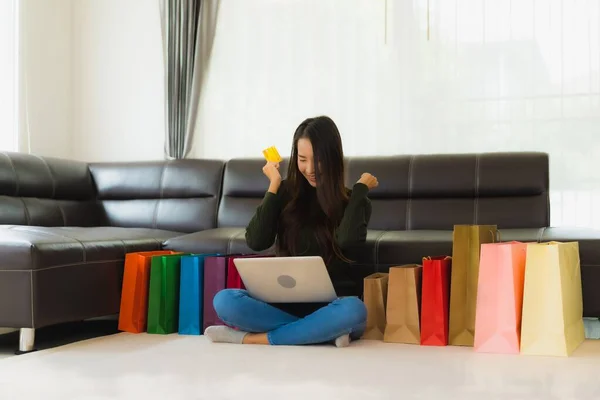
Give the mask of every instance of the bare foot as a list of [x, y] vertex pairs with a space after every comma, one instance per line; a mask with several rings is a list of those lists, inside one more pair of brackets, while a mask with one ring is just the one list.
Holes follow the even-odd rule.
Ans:
[[268, 345], [270, 344], [268, 340], [267, 335], [266, 333], [262, 333], [258, 334], [246, 334], [243, 339], [243, 344], [253, 344]]

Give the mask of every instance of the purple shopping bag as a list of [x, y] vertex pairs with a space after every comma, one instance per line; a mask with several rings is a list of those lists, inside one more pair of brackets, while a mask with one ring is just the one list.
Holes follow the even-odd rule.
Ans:
[[227, 257], [221, 256], [214, 256], [212, 257], [206, 257], [204, 261], [204, 284], [203, 307], [203, 330], [212, 325], [225, 325], [217, 316], [213, 304], [213, 299], [218, 292], [226, 288]]

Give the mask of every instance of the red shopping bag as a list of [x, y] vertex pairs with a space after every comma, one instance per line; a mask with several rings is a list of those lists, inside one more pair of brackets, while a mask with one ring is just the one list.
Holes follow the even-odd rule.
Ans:
[[438, 257], [427, 257], [423, 258], [421, 310], [421, 345], [438, 346], [444, 346], [448, 345], [449, 330], [449, 309], [450, 289], [451, 257], [447, 256], [440, 256]]
[[227, 262], [227, 274], [226, 289], [245, 289], [244, 284], [238, 272], [233, 259], [242, 258], [262, 258], [273, 257], [273, 255], [249, 254], [241, 254], [237, 255], [229, 255]]
[[227, 276], [226, 289], [246, 289], [241, 278], [234, 263], [234, 259], [238, 258], [247, 257], [254, 257], [252, 256], [232, 256], [228, 258], [227, 265]]

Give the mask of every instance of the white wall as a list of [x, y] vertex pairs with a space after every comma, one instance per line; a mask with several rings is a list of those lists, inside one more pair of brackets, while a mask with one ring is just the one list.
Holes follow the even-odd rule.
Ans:
[[345, 148], [348, 154], [398, 153], [401, 144], [398, 132], [400, 103], [399, 88], [402, 84], [401, 73], [393, 62], [394, 52], [385, 43], [385, 28], [384, 0], [293, 0], [282, 2], [270, 0], [224, 0], [221, 4], [214, 47], [201, 106], [193, 155], [215, 157], [260, 156], [263, 148], [274, 145], [287, 155], [295, 128], [305, 117], [327, 114], [335, 120], [343, 135]]
[[[212, 58], [201, 105], [193, 155], [200, 157], [260, 156], [260, 149], [274, 144], [287, 154], [294, 129], [305, 117], [328, 113], [339, 124], [347, 155], [369, 155], [534, 150], [551, 153], [552, 225], [600, 226], [600, 157], [600, 0], [522, 0], [509, 2], [474, 0], [387, 0], [368, 0], [223, 0]], [[427, 4], [430, 12], [428, 39]]]
[[146, 0], [20, 0], [20, 83], [19, 150], [36, 154], [92, 161], [163, 159], [163, 127], [162, 56], [158, 2]]
[[72, 111], [71, 50], [71, 20], [71, 0], [20, 0], [20, 11], [20, 66], [21, 102], [19, 124], [19, 150], [47, 156], [67, 157], [71, 155], [72, 130], [71, 121]]
[[15, 43], [17, 24], [14, 17], [16, 10], [16, 1], [12, 0], [0, 0], [0, 107], [0, 151], [17, 151], [17, 137], [16, 130], [17, 125], [16, 112], [17, 108], [15, 103], [17, 90], [16, 80], [17, 74], [17, 68], [15, 68], [17, 55], [17, 49]]
[[151, 0], [73, 0], [73, 107], [72, 111], [73, 131], [72, 157], [88, 161], [105, 161], [163, 159], [164, 133], [162, 48], [158, 1]]

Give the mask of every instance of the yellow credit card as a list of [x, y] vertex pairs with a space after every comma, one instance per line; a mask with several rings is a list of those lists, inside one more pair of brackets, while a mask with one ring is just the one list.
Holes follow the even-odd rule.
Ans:
[[264, 158], [269, 162], [281, 162], [282, 158], [275, 147], [273, 146], [263, 150], [263, 152]]

